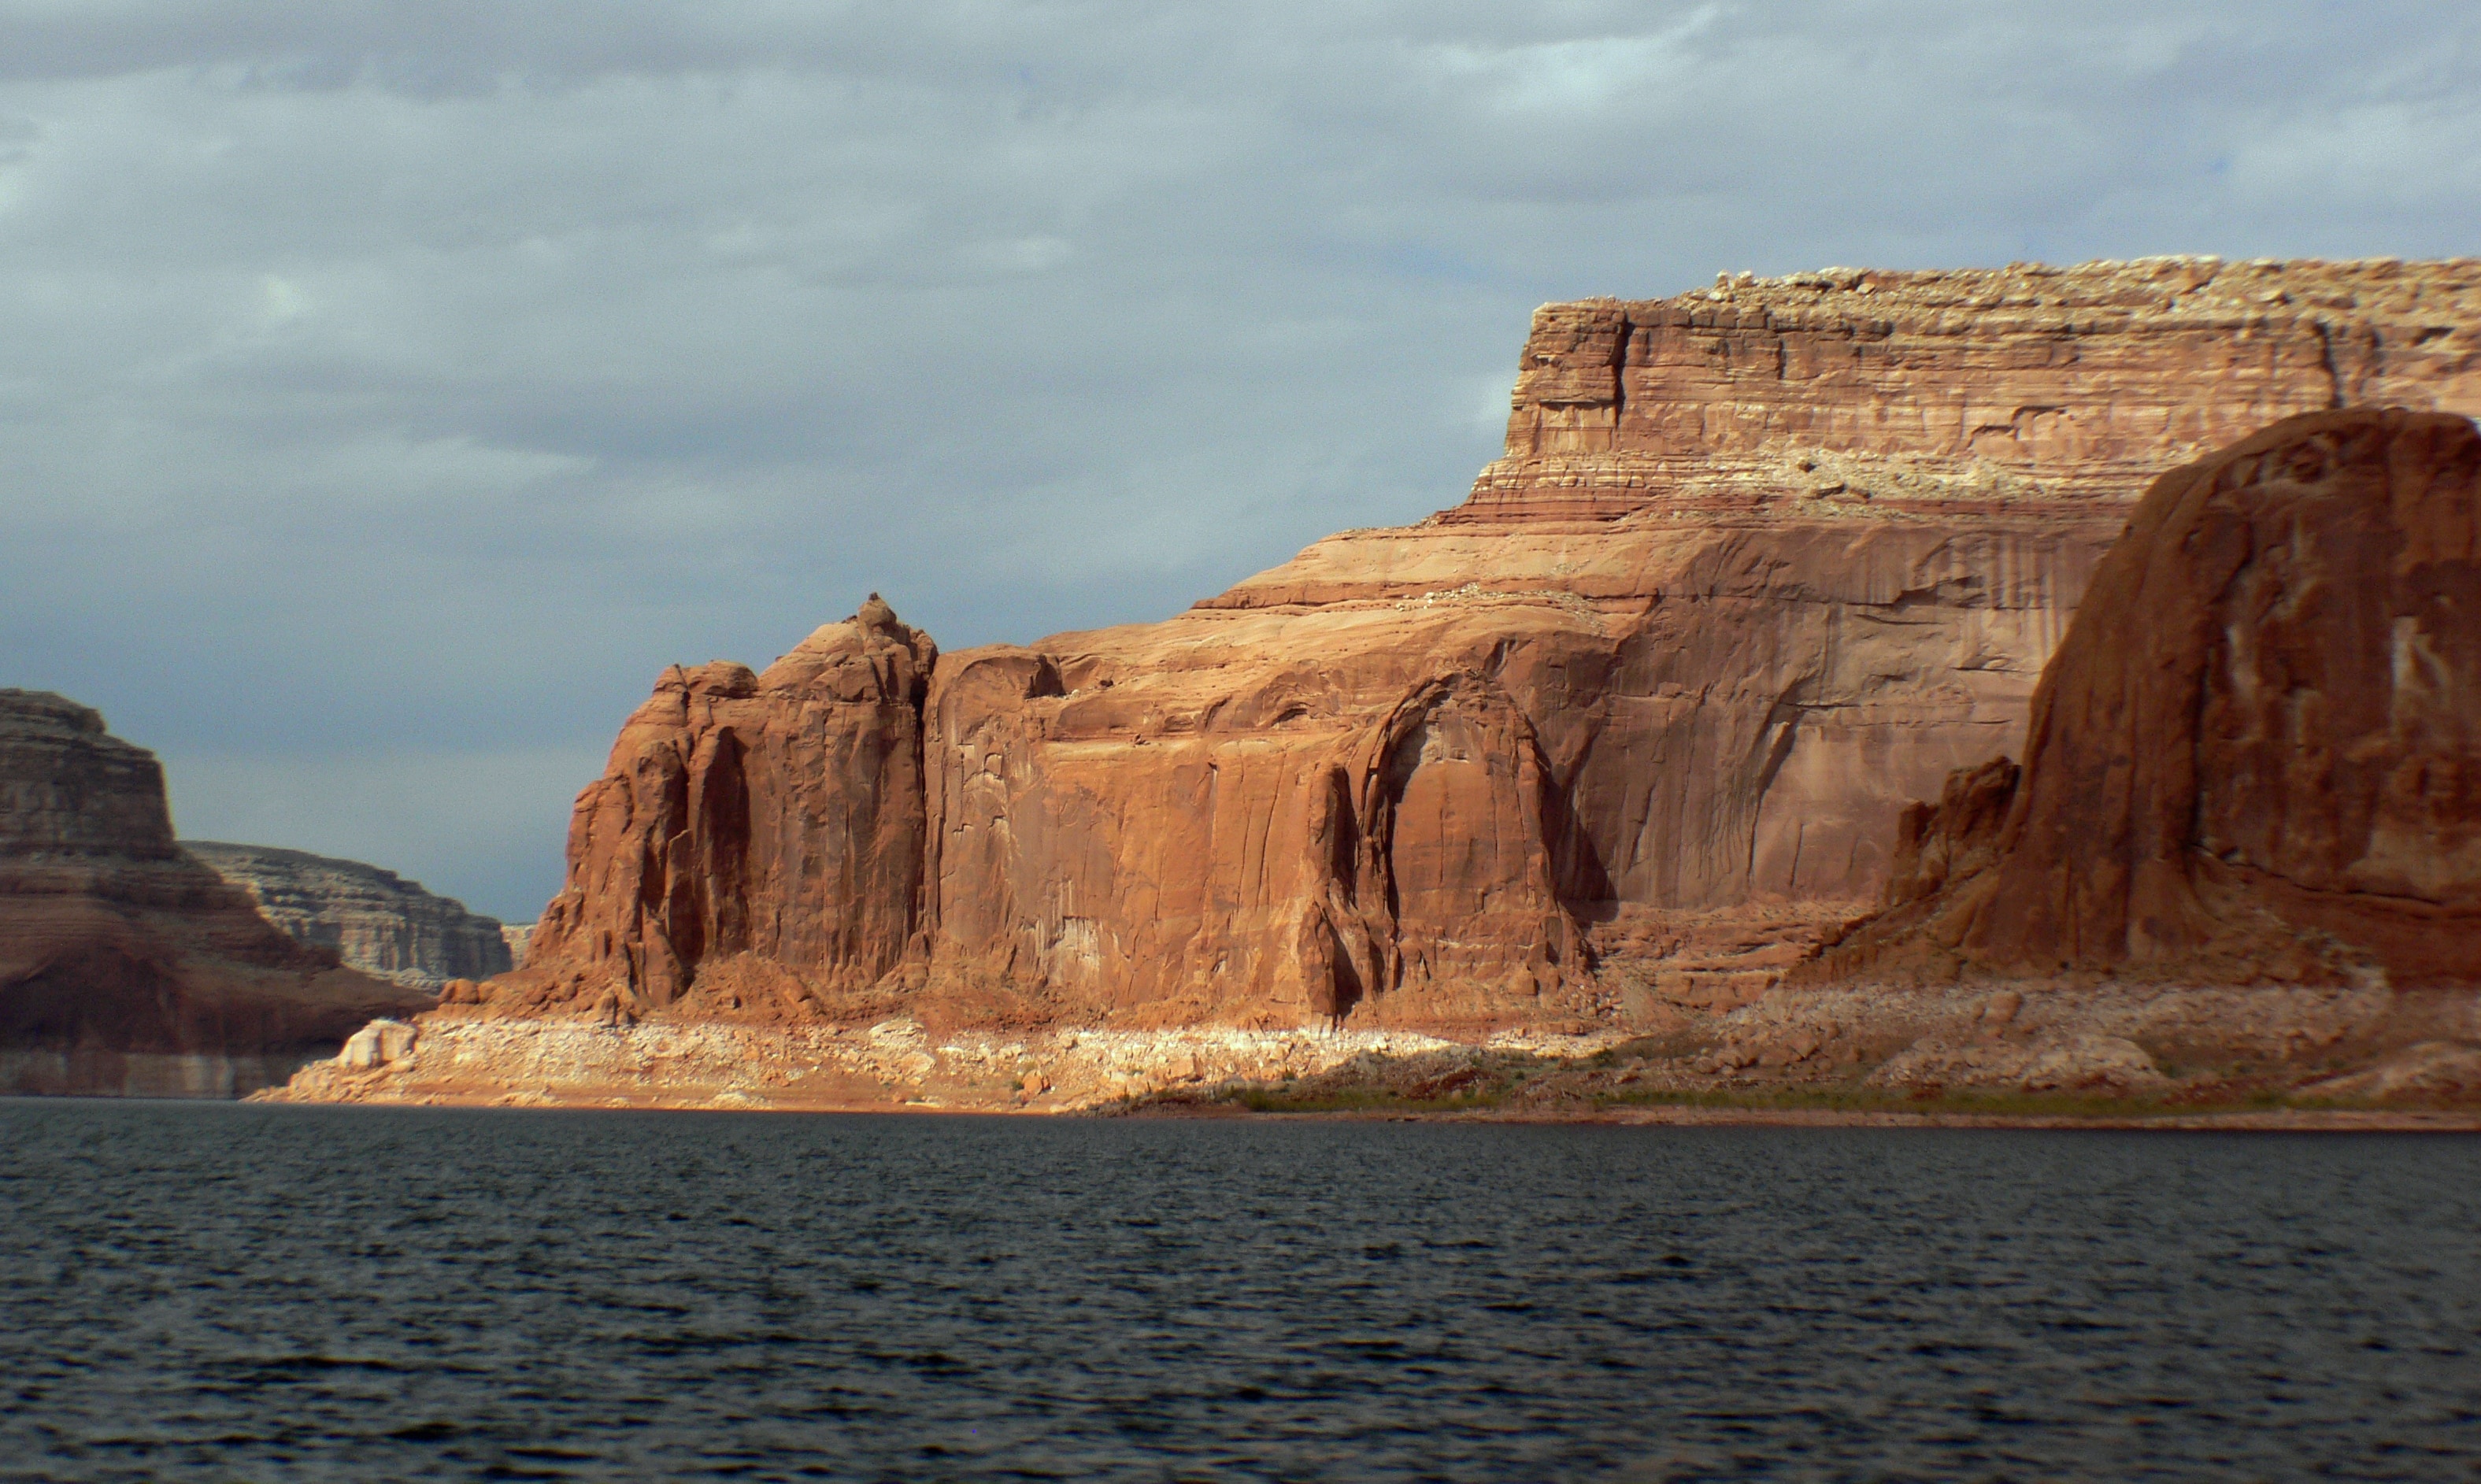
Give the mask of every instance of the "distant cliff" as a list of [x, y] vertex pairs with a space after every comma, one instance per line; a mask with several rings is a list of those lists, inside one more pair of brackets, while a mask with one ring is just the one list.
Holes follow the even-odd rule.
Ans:
[[161, 767], [149, 752], [109, 735], [97, 712], [52, 693], [0, 689], [0, 1092], [226, 1096], [280, 1080], [304, 1060], [329, 1054], [369, 1018], [421, 1009], [431, 998], [341, 967], [333, 954], [297, 943], [270, 924], [248, 898], [174, 843]]
[[249, 895], [269, 920], [300, 942], [335, 950], [345, 964], [410, 987], [435, 992], [451, 978], [486, 978], [515, 966], [500, 923], [375, 866], [273, 846], [186, 840], [182, 846]]

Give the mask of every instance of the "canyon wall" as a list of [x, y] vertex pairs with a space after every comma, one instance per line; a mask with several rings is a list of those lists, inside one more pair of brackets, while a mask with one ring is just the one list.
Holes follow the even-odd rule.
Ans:
[[344, 964], [410, 988], [436, 993], [448, 980], [484, 978], [509, 970], [515, 964], [499, 921], [468, 911], [461, 902], [435, 895], [386, 871], [362, 863], [271, 846], [184, 840], [182, 847], [248, 894], [265, 917], [299, 942], [334, 951]]
[[431, 999], [341, 967], [333, 955], [297, 944], [263, 918], [249, 898], [175, 844], [161, 768], [150, 753], [109, 735], [98, 713], [51, 693], [0, 689], [0, 1091], [225, 1096], [283, 1080], [299, 1063], [330, 1053], [365, 1020], [426, 1008]]
[[1552, 305], [1537, 313], [1514, 394], [1506, 450], [1462, 505], [1411, 528], [1344, 533], [1170, 620], [942, 655], [875, 601], [760, 675], [725, 663], [668, 672], [577, 808], [567, 887], [542, 918], [524, 971], [454, 998], [473, 1014], [833, 1018], [905, 1012], [943, 1024], [1348, 1024], [1452, 1028], [1613, 1013], [1595, 966], [1614, 956], [1682, 954], [1720, 920], [1741, 964], [1771, 973], [1886, 887], [1901, 811], [1958, 768], [2021, 748], [2035, 684], [2148, 478], [2286, 413], [2370, 402], [2481, 411], [2481, 263], [2244, 264], [2167, 261], [1946, 273], [1839, 273], [1728, 282], [1668, 300]]
[[1938, 804], [1909, 813], [1892, 911], [1857, 929], [1806, 976], [2049, 977], [2083, 972], [2222, 983], [2481, 983], [2481, 432], [2465, 417], [2367, 410], [2301, 415], [2156, 481], [2105, 562], [2036, 697], [2022, 768], [2001, 759], [1950, 779]]

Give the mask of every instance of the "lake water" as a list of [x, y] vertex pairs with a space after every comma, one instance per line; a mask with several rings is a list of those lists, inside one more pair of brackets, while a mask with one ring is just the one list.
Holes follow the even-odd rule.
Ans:
[[429, 1110], [19, 1101], [0, 1103], [0, 1479], [2481, 1479], [2481, 1139], [2461, 1136], [1763, 1130]]

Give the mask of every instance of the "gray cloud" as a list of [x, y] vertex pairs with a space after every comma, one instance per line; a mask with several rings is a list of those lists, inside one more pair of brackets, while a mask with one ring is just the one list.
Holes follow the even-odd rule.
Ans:
[[877, 587], [951, 647], [1164, 614], [1341, 527], [1408, 520], [1451, 502], [1491, 454], [1527, 312], [1548, 298], [1674, 293], [1724, 270], [1973, 263], [2178, 252], [2419, 255], [2474, 251], [2481, 203], [2481, 17], [2438, 4], [1334, 4], [1235, 8], [1103, 4], [0, 4], [0, 638], [12, 683], [65, 690], [168, 757], [186, 830], [362, 855], [508, 916], [530, 916], [555, 884], [567, 800], [663, 664], [725, 656], [763, 662]]

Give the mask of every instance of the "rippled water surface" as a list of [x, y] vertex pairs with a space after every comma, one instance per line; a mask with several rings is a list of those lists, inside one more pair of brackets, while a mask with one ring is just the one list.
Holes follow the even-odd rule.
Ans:
[[0, 1478], [1667, 1479], [2481, 1478], [2481, 1141], [2460, 1137], [1721, 1130], [541, 1112], [0, 1102]]

